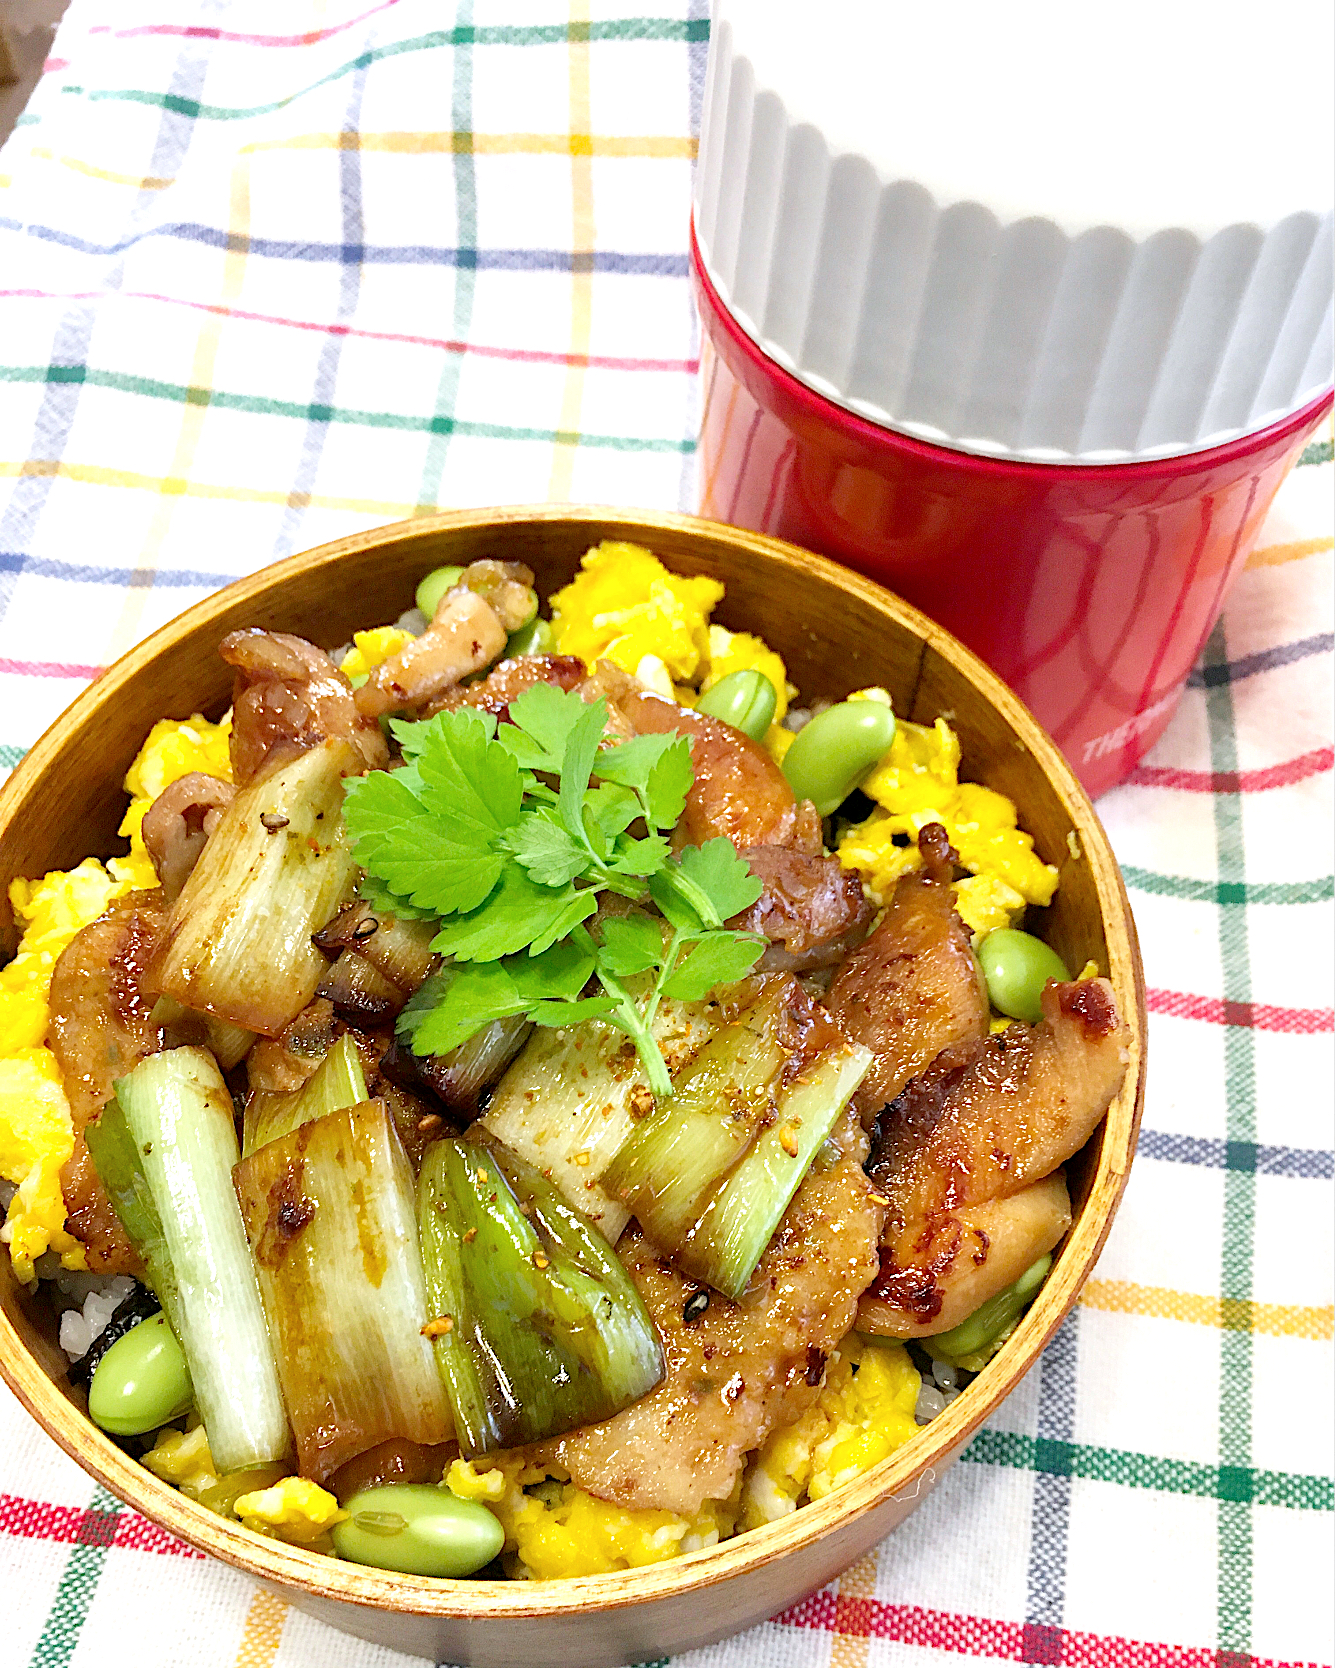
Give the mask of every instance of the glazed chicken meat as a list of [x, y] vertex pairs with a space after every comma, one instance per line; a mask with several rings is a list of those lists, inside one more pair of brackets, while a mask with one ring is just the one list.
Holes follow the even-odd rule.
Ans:
[[[152, 872], [75, 932], [50, 974], [48, 1047], [69, 1111], [72, 1150], [59, 1175], [74, 1258], [96, 1274], [133, 1276], [137, 1319], [160, 1303], [187, 1390], [187, 1414], [162, 1410], [131, 1437], [156, 1469], [203, 1429], [213, 1477], [250, 1477], [219, 1509], [323, 1552], [362, 1557], [341, 1502], [407, 1484], [437, 1486], [500, 1522], [495, 1543], [507, 1574], [565, 1574], [572, 1512], [617, 1546], [670, 1521], [676, 1549], [736, 1531], [739, 1514], [793, 1509], [817, 1482], [782, 1470], [777, 1443], [864, 1400], [863, 1468], [913, 1435], [922, 1363], [932, 1357], [977, 1373], [1008, 1335], [1072, 1222], [1065, 1166], [1089, 1141], [1123, 1082], [1130, 1039], [1110, 982], [1093, 970], [1045, 982], [1036, 1025], [999, 1011], [978, 945], [1019, 917], [979, 911], [944, 807], [883, 844], [888, 882], [850, 856], [853, 833], [899, 815], [893, 785], [948, 731], [894, 721], [883, 690], [785, 714], [794, 692], [764, 641], [707, 624], [714, 582], [679, 579], [635, 546], [593, 550], [544, 620], [526, 566], [484, 558], [441, 574], [421, 612], [331, 652], [287, 631], [234, 630], [219, 647], [234, 676], [230, 714], [171, 734], [181, 762], [132, 818], [134, 848]], [[795, 734], [862, 699], [876, 700], [882, 758], [850, 763], [839, 810], [823, 817], [792, 749]], [[1013, 821], [1006, 852], [1046, 903], [1057, 882]], [[83, 1367], [98, 1393], [132, 1325]]]

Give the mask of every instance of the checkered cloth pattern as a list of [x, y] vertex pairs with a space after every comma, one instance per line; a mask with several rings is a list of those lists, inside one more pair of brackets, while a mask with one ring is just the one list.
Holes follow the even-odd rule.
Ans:
[[[708, 34], [706, 0], [229, 0], [73, 0], [31, 107], [0, 155], [0, 760], [7, 768], [101, 666], [212, 589], [304, 546], [438, 506], [562, 499], [692, 507], [697, 344], [686, 273], [690, 174]], [[1037, 1367], [915, 1517], [836, 1584], [748, 1635], [676, 1660], [673, 1668], [856, 1668], [980, 1660], [1128, 1668], [1223, 1668], [1330, 1660], [1331, 1483], [1331, 441], [1327, 430], [1286, 485], [1169, 731], [1149, 761], [1100, 806], [1127, 874], [1151, 987], [1151, 1078], [1141, 1151], [1108, 1248], [1079, 1305]], [[35, 1667], [411, 1668], [410, 1659], [343, 1638], [161, 1533], [91, 1484], [0, 1390], [0, 1561], [5, 1663]]]

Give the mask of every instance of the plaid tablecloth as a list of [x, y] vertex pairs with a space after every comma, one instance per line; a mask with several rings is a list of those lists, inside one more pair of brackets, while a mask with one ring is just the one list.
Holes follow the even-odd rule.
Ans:
[[[210, 589], [297, 549], [431, 507], [556, 498], [692, 508], [697, 343], [685, 270], [689, 182], [708, 33], [706, 0], [458, 0], [453, 7], [423, 0], [73, 0], [29, 113], [0, 155], [0, 760], [7, 768], [102, 665]], [[1122, 1668], [1324, 1662], [1331, 1657], [1331, 440], [1327, 432], [1286, 486], [1170, 731], [1134, 779], [1102, 802], [1139, 920], [1151, 993], [1151, 1081], [1140, 1155], [1109, 1246], [1081, 1304], [1035, 1371], [914, 1518], [833, 1587], [754, 1632], [676, 1662], [674, 1668], [952, 1663], [962, 1657]], [[17, 1667], [410, 1668], [410, 1660], [342, 1638], [155, 1530], [100, 1491], [0, 1391], [0, 1660]]]

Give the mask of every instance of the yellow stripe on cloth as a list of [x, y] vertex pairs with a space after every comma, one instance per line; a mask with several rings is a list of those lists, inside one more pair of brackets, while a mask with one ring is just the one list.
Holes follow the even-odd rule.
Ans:
[[[837, 1599], [847, 1605], [874, 1600], [877, 1565], [876, 1554], [867, 1553], [840, 1576]], [[829, 1656], [829, 1668], [867, 1668], [871, 1640], [869, 1630], [862, 1629], [852, 1632], [843, 1632], [837, 1619]], [[837, 1603], [836, 1618], [843, 1606]]]
[[1327, 536], [1273, 544], [1254, 550], [1244, 563], [1247, 569], [1284, 565], [1335, 548], [1335, 540]]
[[[199, 324], [188, 383], [193, 388], [212, 388], [217, 358], [228, 314], [242, 292], [246, 261], [245, 247], [251, 226], [250, 159], [239, 157], [233, 168], [229, 192], [229, 237], [218, 295], [219, 310], [206, 313]], [[188, 400], [182, 408], [170, 473], [171, 478], [186, 480], [197, 455], [209, 406]], [[146, 584], [128, 588], [110, 640], [107, 660], [114, 661], [139, 639], [141, 620], [150, 590]], [[172, 496], [160, 496], [142, 544], [138, 569], [154, 571], [170, 536], [177, 507]]]
[[169, 188], [175, 179], [122, 173], [102, 168], [73, 156], [58, 155], [49, 148], [34, 146], [29, 153], [33, 158], [54, 163], [99, 181], [146, 190], [159, 190]]
[[[241, 148], [246, 152], [282, 150], [335, 150], [402, 154], [549, 155], [580, 157], [693, 160], [697, 152], [695, 139], [668, 135], [594, 135], [582, 126], [566, 134], [529, 132], [479, 133], [456, 130], [428, 132], [320, 132], [254, 142]], [[584, 53], [586, 84], [588, 42], [571, 42], [571, 72], [573, 78], [579, 53]], [[589, 109], [586, 101], [583, 121], [587, 123]]]
[[289, 1606], [285, 1601], [272, 1594], [262, 1590], [256, 1592], [248, 1611], [234, 1668], [272, 1668], [279, 1648]]
[[1125, 1282], [1093, 1280], [1086, 1284], [1079, 1301], [1090, 1309], [1168, 1319], [1229, 1330], [1326, 1341], [1335, 1336], [1335, 1306], [1306, 1306], [1280, 1305], [1221, 1298]]
[[[292, 496], [290, 491], [233, 486], [169, 476], [155, 476], [113, 467], [48, 459], [0, 460], [0, 478], [36, 477], [66, 479], [88, 484], [179, 496], [287, 506]], [[310, 507], [338, 510], [401, 519], [423, 512], [414, 501], [368, 499], [314, 493], [302, 496], [302, 503]]]

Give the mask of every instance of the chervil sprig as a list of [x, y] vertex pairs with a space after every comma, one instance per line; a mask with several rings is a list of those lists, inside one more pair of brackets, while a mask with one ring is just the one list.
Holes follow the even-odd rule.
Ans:
[[[511, 703], [509, 725], [471, 708], [392, 726], [407, 763], [395, 771], [373, 773], [349, 784], [344, 813], [366, 875], [362, 896], [389, 913], [441, 919], [432, 947], [453, 962], [418, 992], [401, 1016], [400, 1028], [419, 1054], [444, 1054], [496, 1019], [522, 1014], [543, 1025], [563, 1025], [598, 1016], [633, 1038], [656, 1096], [671, 1093], [670, 1078], [651, 1031], [662, 998], [693, 1000], [747, 972], [764, 948], [760, 940], [722, 927], [759, 897], [760, 885], [726, 838], [672, 856], [666, 836], [680, 816], [693, 778], [688, 740], [675, 734], [638, 736], [618, 743], [607, 736], [607, 705], [539, 683]], [[587, 928], [603, 891], [614, 892], [646, 908]], [[603, 994], [582, 994], [593, 979]]]

